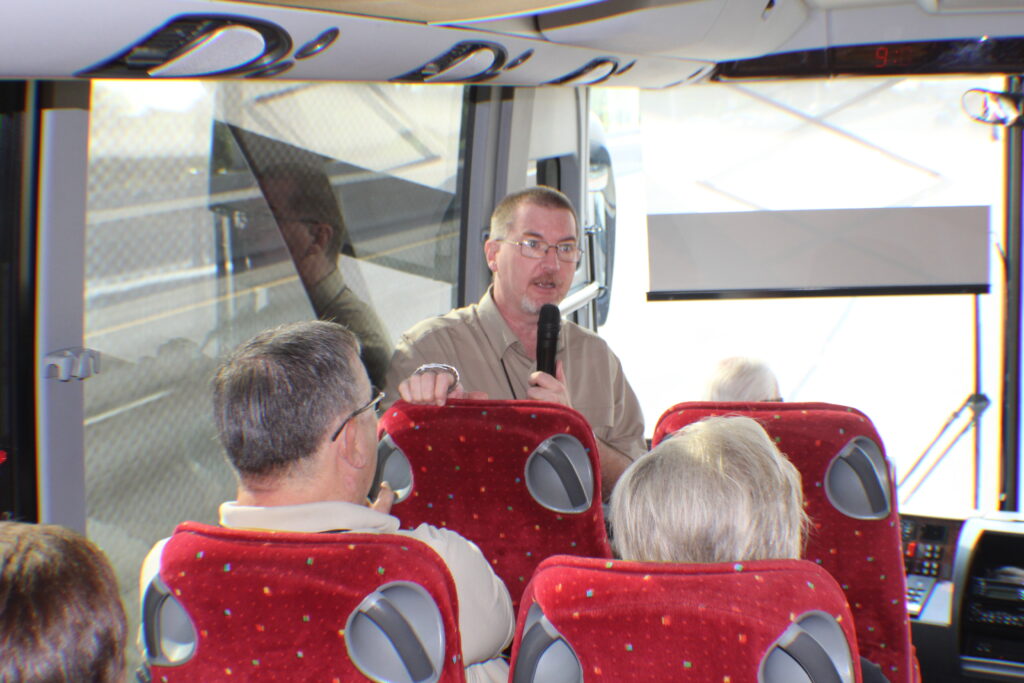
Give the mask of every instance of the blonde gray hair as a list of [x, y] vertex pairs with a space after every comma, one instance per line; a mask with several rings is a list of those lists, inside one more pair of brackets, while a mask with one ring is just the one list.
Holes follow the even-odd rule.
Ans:
[[718, 363], [706, 391], [706, 400], [715, 401], [736, 401], [753, 402], [781, 400], [778, 383], [776, 377], [769, 367], [762, 361], [741, 357], [732, 357], [724, 359]]
[[681, 429], [629, 467], [614, 488], [611, 499], [611, 518], [614, 547], [621, 559], [658, 562], [701, 563], [800, 558], [806, 524], [800, 474], [755, 420], [745, 417], [710, 417]]

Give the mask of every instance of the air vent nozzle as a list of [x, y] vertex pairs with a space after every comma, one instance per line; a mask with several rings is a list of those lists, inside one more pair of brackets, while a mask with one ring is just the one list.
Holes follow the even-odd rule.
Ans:
[[271, 23], [246, 17], [228, 16], [188, 15], [173, 19], [129, 47], [112, 59], [76, 74], [85, 77], [125, 77], [129, 78], [172, 77], [186, 78], [217, 75], [242, 74], [264, 69], [276, 62], [291, 50], [291, 37], [280, 27]]

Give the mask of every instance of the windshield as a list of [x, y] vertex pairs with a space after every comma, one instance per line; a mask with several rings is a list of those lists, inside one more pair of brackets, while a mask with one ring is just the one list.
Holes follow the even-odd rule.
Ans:
[[[901, 481], [900, 511], [933, 514], [965, 513], [975, 507], [975, 458], [980, 455], [977, 507], [997, 508], [1001, 357], [1003, 144], [999, 130], [976, 123], [961, 111], [961, 96], [969, 87], [999, 87], [1001, 78], [875, 78], [714, 84], [640, 93], [600, 90], [592, 105], [605, 124], [616, 176], [619, 214], [615, 284], [609, 318], [602, 333], [616, 349], [643, 404], [648, 435], [662, 412], [679, 401], [701, 400], [715, 363], [729, 356], [751, 356], [765, 361], [776, 373], [785, 401], [821, 401], [857, 407], [873, 419]], [[988, 254], [990, 293], [899, 296], [852, 296], [639, 302], [650, 292], [647, 216], [820, 209], [886, 209], [905, 207], [984, 207], [989, 223], [977, 231]], [[992, 403], [980, 418], [980, 430], [969, 429], [973, 404], [964, 405], [979, 389]]]

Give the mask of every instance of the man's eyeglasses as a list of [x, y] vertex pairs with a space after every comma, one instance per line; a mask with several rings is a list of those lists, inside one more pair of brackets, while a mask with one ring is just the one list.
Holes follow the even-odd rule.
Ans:
[[346, 424], [354, 418], [370, 409], [375, 409], [380, 402], [384, 399], [386, 395], [384, 391], [380, 391], [375, 387], [370, 388], [375, 395], [365, 404], [349, 415], [341, 424], [332, 437], [331, 442], [336, 441]]
[[535, 259], [541, 259], [545, 257], [550, 249], [554, 249], [558, 260], [567, 263], [578, 263], [582, 255], [583, 251], [575, 241], [562, 241], [553, 245], [541, 240], [530, 238], [518, 241], [499, 238], [495, 238], [496, 241], [519, 246], [521, 254], [526, 258]]
[[286, 223], [300, 223], [308, 225], [316, 223], [317, 219], [294, 215], [280, 215], [268, 210], [251, 210], [249, 211], [235, 211], [233, 215], [234, 220], [237, 227], [244, 228], [254, 225], [261, 226], [278, 225]]

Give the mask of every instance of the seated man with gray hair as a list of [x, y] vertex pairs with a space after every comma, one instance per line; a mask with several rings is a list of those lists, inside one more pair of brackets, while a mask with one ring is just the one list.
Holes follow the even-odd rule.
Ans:
[[782, 400], [777, 379], [773, 372], [764, 362], [754, 359], [742, 357], [732, 357], [721, 360], [708, 384], [705, 400], [716, 401], [757, 402]]
[[[443, 559], [454, 580], [458, 601], [457, 608], [467, 682], [505, 682], [509, 668], [500, 653], [512, 640], [514, 621], [509, 593], [477, 547], [456, 533], [424, 524], [413, 530], [399, 530], [399, 520], [388, 514], [395, 495], [385, 483], [374, 502], [367, 500], [375, 474], [377, 449], [375, 408], [385, 396], [372, 387], [360, 358], [358, 341], [346, 328], [333, 322], [311, 321], [280, 326], [263, 332], [240, 346], [222, 363], [214, 379], [214, 417], [221, 442], [238, 479], [237, 499], [220, 505], [220, 525], [229, 528], [313, 533], [338, 532], [393, 534], [411, 537], [427, 544]], [[165, 540], [157, 544], [146, 557], [140, 577], [143, 590], [158, 572]]]

